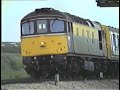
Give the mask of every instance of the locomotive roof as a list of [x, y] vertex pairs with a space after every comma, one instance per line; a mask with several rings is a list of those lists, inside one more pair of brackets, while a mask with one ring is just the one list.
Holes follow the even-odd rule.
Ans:
[[43, 8], [39, 9], [34, 9], [36, 10], [32, 12], [25, 16], [21, 21], [25, 21], [29, 19], [32, 19], [44, 17], [58, 17], [64, 19], [65, 19], [65, 15], [63, 15], [60, 11], [52, 9], [53, 8]]
[[41, 17], [56, 17], [57, 18], [58, 17], [64, 19], [69, 18], [69, 19], [74, 21], [75, 22], [80, 23], [86, 25], [88, 25], [85, 19], [75, 16], [65, 12], [61, 12], [52, 8], [43, 8], [39, 9], [34, 9], [36, 10], [32, 12], [25, 16], [21, 21], [21, 22], [24, 21], [28, 20], [29, 19], [33, 19]]
[[[80, 17], [73, 15], [70, 14], [65, 12], [61, 12], [52, 8], [43, 8], [39, 9], [34, 9], [36, 10], [26, 15], [21, 21], [21, 22], [26, 21], [30, 19], [41, 18], [46, 17], [44, 18], [49, 17], [51, 17], [65, 19], [69, 19], [71, 22], [71, 19], [74, 23], [75, 22], [85, 25], [89, 26], [88, 23], [89, 22], [92, 26], [93, 27], [94, 27], [93, 22], [88, 19], [84, 19]], [[119, 29], [115, 30], [117, 28], [109, 27], [109, 26], [107, 27], [111, 29], [109, 30], [112, 31], [119, 32]], [[101, 23], [96, 22], [99, 24]]]
[[80, 23], [88, 26], [88, 24], [85, 19], [82, 18], [74, 15], [72, 15], [68, 13], [64, 12], [64, 14], [68, 15], [74, 22]]

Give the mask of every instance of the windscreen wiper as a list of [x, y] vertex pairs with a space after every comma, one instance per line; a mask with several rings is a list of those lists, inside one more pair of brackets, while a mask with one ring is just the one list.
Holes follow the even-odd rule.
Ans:
[[54, 24], [56, 20], [54, 20], [52, 24], [53, 27], [53, 23]]

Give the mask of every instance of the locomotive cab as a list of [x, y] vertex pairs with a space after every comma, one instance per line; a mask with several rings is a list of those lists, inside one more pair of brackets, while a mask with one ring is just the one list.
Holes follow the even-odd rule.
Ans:
[[31, 20], [24, 22], [21, 23], [21, 50], [22, 56], [38, 56], [45, 55], [60, 54], [64, 54], [68, 53], [70, 46], [69, 48], [70, 44], [70, 37], [71, 33], [70, 28], [70, 23], [65, 20], [54, 18], [56, 19], [52, 18], [54, 19], [47, 18], [43, 18], [41, 19]]

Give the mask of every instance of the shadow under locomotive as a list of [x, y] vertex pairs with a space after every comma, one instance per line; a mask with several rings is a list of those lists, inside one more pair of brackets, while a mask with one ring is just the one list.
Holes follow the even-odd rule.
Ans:
[[100, 72], [103, 72], [104, 74], [104, 78], [115, 77], [113, 78], [117, 77], [118, 73], [118, 67], [114, 68], [116, 70], [112, 70], [111, 67], [106, 67], [111, 65], [108, 64], [110, 64], [109, 62], [105, 62], [105, 60], [101, 61], [98, 59], [93, 61], [93, 57], [92, 60], [89, 60], [88, 57], [85, 61], [83, 58], [75, 57], [67, 57], [64, 55], [49, 55], [51, 56], [29, 57], [23, 58], [23, 64], [26, 65], [25, 70], [28, 72], [26, 73], [31, 75], [31, 77], [38, 78], [45, 76], [43, 77], [48, 78], [52, 78], [54, 79], [55, 74], [59, 74], [60, 75], [60, 79], [63, 80], [84, 80], [85, 78], [88, 79], [100, 79]]

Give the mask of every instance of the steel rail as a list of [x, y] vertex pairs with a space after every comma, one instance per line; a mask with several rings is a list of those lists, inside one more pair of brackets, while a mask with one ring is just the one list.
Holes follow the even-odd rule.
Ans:
[[43, 78], [39, 79], [27, 78], [21, 78], [19, 79], [9, 79], [1, 80], [1, 85], [4, 84], [11, 84], [24, 83], [39, 83], [45, 81], [43, 82], [48, 81], [52, 81], [54, 79], [43, 79], [45, 78], [41, 79]]

